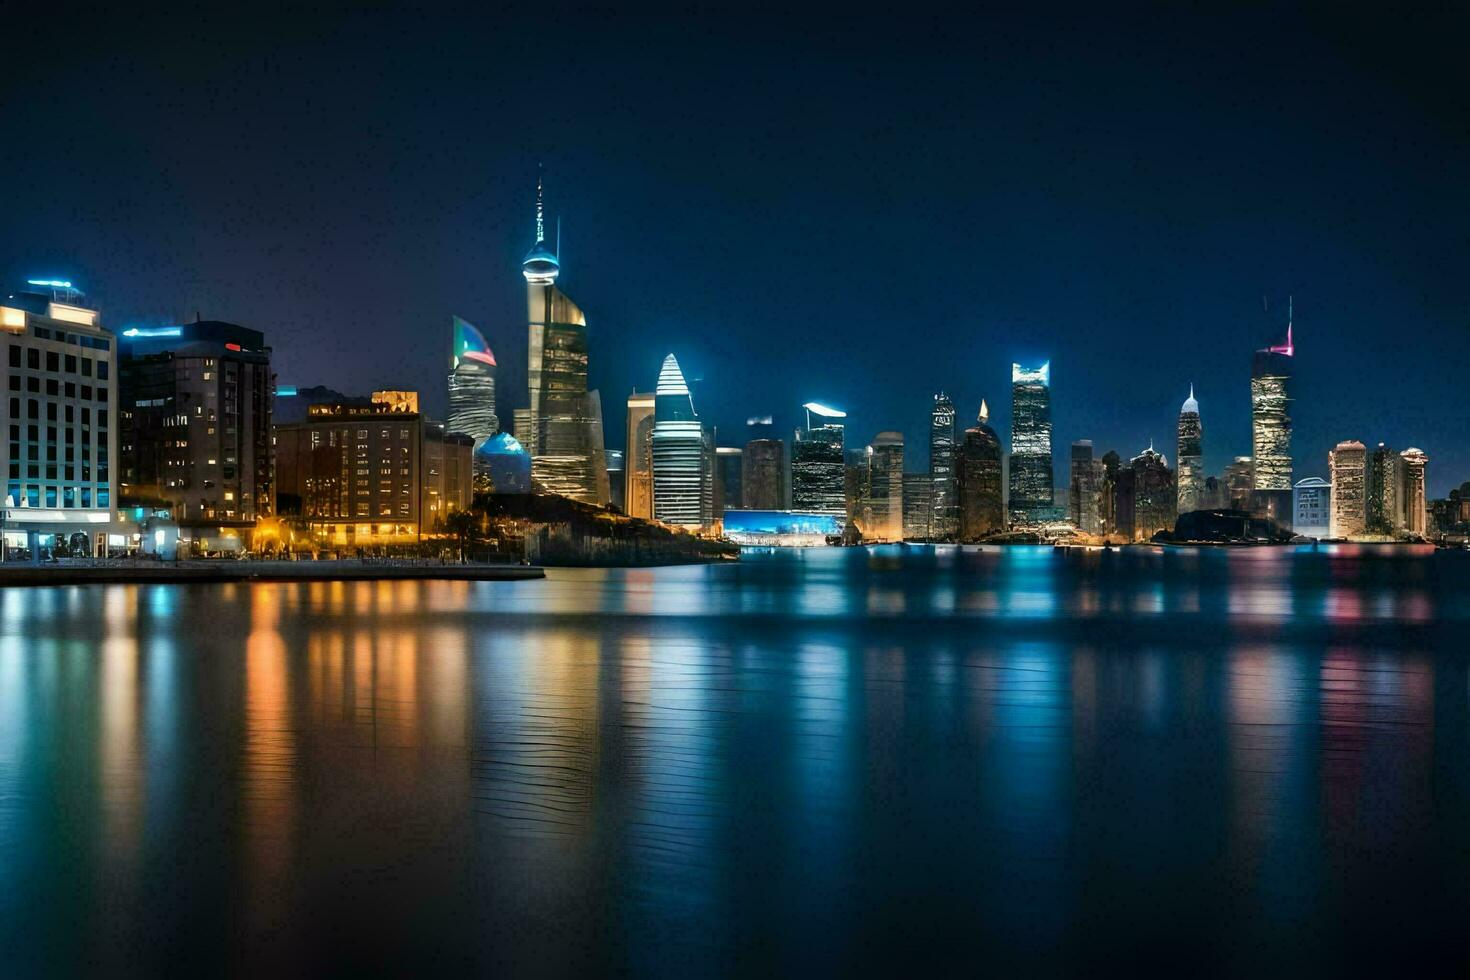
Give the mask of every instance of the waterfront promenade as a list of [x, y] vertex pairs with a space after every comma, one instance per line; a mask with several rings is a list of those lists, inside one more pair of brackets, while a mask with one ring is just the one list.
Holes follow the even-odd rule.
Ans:
[[37, 564], [15, 562], [0, 564], [0, 586], [64, 585], [118, 583], [172, 583], [262, 581], [381, 580], [385, 579], [503, 581], [545, 578], [540, 566], [502, 564], [445, 562], [434, 559], [367, 559], [321, 560], [221, 560], [201, 559], [173, 562], [144, 559], [67, 559]]

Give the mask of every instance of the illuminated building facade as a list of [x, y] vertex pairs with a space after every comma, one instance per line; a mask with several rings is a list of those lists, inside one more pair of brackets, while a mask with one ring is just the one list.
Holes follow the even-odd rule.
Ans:
[[1367, 533], [1371, 535], [1388, 536], [1395, 534], [1402, 522], [1399, 498], [1401, 478], [1399, 470], [1400, 458], [1396, 452], [1380, 442], [1369, 454], [1366, 476], [1366, 513]]
[[903, 540], [904, 443], [902, 434], [896, 431], [885, 431], [878, 434], [868, 449], [868, 505], [863, 522], [859, 525], [865, 540], [873, 541], [894, 542]]
[[369, 405], [336, 403], [311, 405], [305, 422], [277, 425], [277, 511], [284, 516], [298, 517], [326, 544], [348, 547], [413, 541], [432, 530], [451, 512], [468, 508], [472, 500], [474, 443], [469, 436], [448, 432], [444, 425], [426, 419], [412, 402], [381, 397], [389, 393], [376, 393]]
[[729, 511], [724, 518], [724, 537], [743, 546], [792, 547], [821, 546], [843, 532], [843, 519], [837, 516], [825, 513], [810, 513], [787, 510], [746, 509]]
[[1174, 472], [1168, 467], [1166, 457], [1158, 453], [1151, 446], [1130, 461], [1130, 468], [1134, 474], [1133, 487], [1133, 541], [1149, 541], [1158, 531], [1173, 531], [1177, 516], [1177, 490]]
[[652, 435], [653, 515], [656, 520], [670, 524], [695, 527], [707, 526], [712, 520], [712, 482], [706, 459], [706, 436], [694, 409], [690, 392], [674, 355], [670, 353], [663, 362], [656, 389], [655, 421]]
[[1293, 506], [1294, 520], [1293, 529], [1299, 534], [1306, 537], [1325, 538], [1330, 536], [1331, 483], [1319, 477], [1309, 477], [1296, 482], [1294, 488], [1294, 502]]
[[1101, 461], [1095, 460], [1092, 440], [1079, 440], [1072, 443], [1070, 458], [1069, 489], [1069, 518], [1078, 531], [1087, 534], [1101, 534], [1100, 497], [1104, 473]]
[[933, 527], [933, 497], [935, 486], [930, 473], [905, 473], [903, 479], [903, 539], [911, 541], [926, 541], [935, 539]]
[[1334, 538], [1351, 538], [1364, 536], [1367, 532], [1367, 507], [1366, 490], [1367, 450], [1363, 443], [1356, 441], [1342, 441], [1329, 454], [1329, 465], [1331, 489], [1330, 536]]
[[1290, 402], [1291, 370], [1294, 354], [1291, 319], [1289, 314], [1285, 343], [1256, 351], [1252, 360], [1251, 388], [1252, 406], [1252, 431], [1254, 474], [1252, 509], [1258, 516], [1268, 517], [1284, 527], [1290, 527], [1292, 478]]
[[933, 486], [931, 493], [931, 519], [927, 533], [923, 536], [925, 540], [952, 540], [958, 532], [958, 501], [955, 468], [956, 442], [956, 411], [952, 400], [943, 392], [935, 394], [931, 417], [930, 440], [930, 475]]
[[175, 326], [126, 329], [118, 339], [121, 479], [119, 484], [120, 506], [166, 507], [180, 527], [195, 529], [190, 539], [210, 537], [204, 528], [251, 528], [257, 519], [272, 516], [274, 505], [272, 423], [274, 384], [270, 355], [261, 332], [218, 321], [202, 321]]
[[452, 316], [451, 321], [452, 340], [451, 367], [448, 377], [448, 412], [447, 425], [450, 431], [470, 436], [477, 447], [501, 430], [496, 409], [495, 383], [496, 363], [493, 353], [478, 329], [458, 316]]
[[635, 391], [628, 397], [626, 409], [625, 490], [625, 513], [636, 518], [653, 519], [653, 506], [652, 438], [654, 425], [655, 395], [641, 394]]
[[771, 416], [753, 416], [747, 420], [747, 442], [744, 448], [742, 467], [742, 505], [749, 509], [774, 511], [789, 509], [790, 502], [788, 465], [785, 441], [775, 437], [775, 429]]
[[26, 548], [35, 559], [60, 551], [84, 555], [106, 554], [109, 529], [116, 521], [116, 473], [112, 465], [118, 450], [116, 361], [115, 339], [101, 327], [97, 311], [78, 305], [81, 295], [66, 281], [31, 281], [30, 290], [12, 293], [0, 301], [0, 332], [7, 348], [7, 397], [2, 401], [7, 442], [4, 541], [6, 549]]
[[975, 542], [1006, 530], [1003, 504], [1002, 451], [1000, 440], [988, 423], [988, 407], [983, 400], [976, 425], [966, 429], [959, 449], [956, 466], [960, 541]]
[[607, 506], [610, 496], [605, 463], [600, 393], [588, 389], [587, 321], [581, 310], [555, 284], [560, 272], [558, 258], [545, 243], [542, 185], [538, 179], [536, 217], [536, 242], [523, 260], [522, 272], [527, 284], [529, 335], [528, 387], [530, 404], [523, 416], [517, 415], [517, 437], [532, 454], [534, 483], [539, 492], [558, 494], [589, 504]]
[[815, 402], [803, 405], [806, 415], [806, 428], [796, 432], [792, 448], [791, 475], [791, 498], [794, 509], [801, 512], [830, 514], [844, 519], [847, 511], [844, 466], [844, 441], [846, 413]]
[[1424, 537], [1428, 534], [1426, 492], [1426, 472], [1428, 457], [1422, 450], [1410, 447], [1401, 454], [1400, 472], [1401, 480], [1400, 498], [1403, 514], [1402, 529], [1413, 536]]
[[1012, 522], [1020, 524], [1033, 523], [1051, 518], [1054, 504], [1053, 466], [1051, 440], [1050, 366], [1047, 362], [1033, 368], [1012, 364], [1012, 431], [1009, 476], [1009, 508]]
[[1202, 424], [1198, 404], [1191, 384], [1189, 396], [1182, 405], [1177, 424], [1177, 510], [1180, 514], [1192, 512], [1205, 506], [1202, 440]]

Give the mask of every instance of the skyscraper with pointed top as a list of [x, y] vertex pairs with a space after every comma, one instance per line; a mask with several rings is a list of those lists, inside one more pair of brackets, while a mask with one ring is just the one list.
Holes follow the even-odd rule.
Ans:
[[712, 520], [713, 491], [710, 468], [706, 464], [706, 433], [694, 410], [691, 394], [674, 354], [669, 353], [662, 364], [655, 392], [654, 424], [652, 433], [653, 517], [664, 523], [696, 527], [708, 526]]
[[1292, 522], [1292, 478], [1290, 392], [1294, 352], [1292, 307], [1289, 301], [1285, 343], [1257, 350], [1253, 355], [1251, 381], [1254, 478], [1252, 508], [1259, 516], [1269, 517], [1288, 529]]
[[1189, 396], [1182, 405], [1178, 419], [1177, 436], [1177, 513], [1182, 514], [1202, 509], [1205, 477], [1203, 469], [1202, 436], [1202, 424], [1198, 403], [1191, 383]]
[[518, 412], [518, 437], [533, 457], [532, 478], [538, 492], [555, 493], [590, 504], [606, 506], [610, 499], [605, 457], [599, 392], [588, 389], [588, 353], [586, 320], [581, 310], [556, 285], [560, 272], [559, 256], [545, 243], [544, 183], [538, 176], [535, 225], [537, 238], [522, 263], [522, 273], [527, 285], [529, 333], [528, 342], [528, 388], [530, 405], [522, 417]]
[[957, 452], [956, 470], [959, 519], [958, 536], [961, 541], [975, 542], [1005, 530], [1003, 499], [1002, 450], [999, 438], [988, 423], [989, 414], [987, 405], [983, 399], [976, 425], [966, 430]]

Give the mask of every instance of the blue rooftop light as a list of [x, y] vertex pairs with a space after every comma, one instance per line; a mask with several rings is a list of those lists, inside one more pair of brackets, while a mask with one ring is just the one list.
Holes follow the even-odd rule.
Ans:
[[55, 280], [33, 279], [27, 279], [27, 285], [40, 286], [59, 289], [72, 289], [73, 285], [71, 281]]
[[180, 326], [159, 328], [142, 328], [134, 327], [123, 331], [121, 336], [132, 338], [151, 338], [170, 337], [174, 338], [181, 337], [182, 331]]

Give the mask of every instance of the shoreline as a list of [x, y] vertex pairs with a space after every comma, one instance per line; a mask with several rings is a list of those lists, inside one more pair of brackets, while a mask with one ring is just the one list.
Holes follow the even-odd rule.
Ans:
[[519, 581], [545, 578], [545, 570], [539, 566], [480, 564], [402, 564], [365, 562], [356, 560], [296, 561], [244, 560], [195, 560], [179, 562], [144, 562], [109, 565], [36, 565], [16, 563], [0, 564], [0, 586], [55, 586], [105, 584], [166, 584], [285, 581], [448, 580], [457, 581]]

